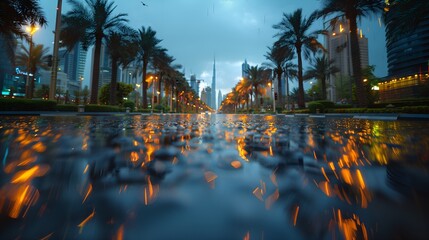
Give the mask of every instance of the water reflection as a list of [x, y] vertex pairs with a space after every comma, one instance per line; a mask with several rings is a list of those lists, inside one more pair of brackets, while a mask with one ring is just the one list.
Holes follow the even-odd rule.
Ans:
[[0, 174], [0, 213], [2, 238], [9, 239], [58, 239], [139, 239], [143, 236], [153, 239], [198, 239], [202, 238], [221, 239], [375, 239], [404, 238], [423, 239], [428, 235], [429, 209], [424, 202], [429, 199], [429, 123], [400, 121], [391, 122], [345, 119], [286, 118], [282, 116], [214, 115], [154, 115], [148, 116], [99, 117], [5, 117], [0, 120], [0, 155], [2, 170]]

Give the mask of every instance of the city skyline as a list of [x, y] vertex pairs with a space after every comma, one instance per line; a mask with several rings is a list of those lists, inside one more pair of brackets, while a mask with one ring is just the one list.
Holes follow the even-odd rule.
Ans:
[[[261, 0], [250, 0], [174, 1], [170, 0], [160, 1], [146, 1], [147, 6], [143, 6], [139, 0], [126, 2], [114, 1], [117, 6], [115, 13], [128, 13], [129, 25], [136, 29], [142, 26], [151, 26], [162, 40], [161, 45], [167, 49], [169, 54], [176, 58], [175, 63], [181, 64], [186, 69], [185, 74], [188, 80], [193, 73], [199, 79], [204, 80], [200, 89], [211, 85], [212, 73], [213, 55], [216, 55], [217, 75], [217, 89], [226, 94], [241, 79], [241, 66], [245, 59], [253, 66], [266, 62], [264, 55], [268, 48], [276, 40], [273, 36], [277, 33], [271, 26], [281, 21], [282, 13], [289, 13], [300, 7], [307, 16], [322, 3], [317, 0], [312, 0], [301, 2], [296, 1], [285, 3], [281, 1], [272, 1], [268, 4]], [[368, 37], [369, 45], [369, 65], [376, 65], [375, 74], [381, 78], [387, 75], [387, 65], [385, 45], [384, 26], [380, 26], [377, 18], [370, 21], [363, 19], [362, 32]], [[55, 25], [55, 15], [56, 3], [49, 0], [41, 0], [41, 5], [46, 14], [48, 21], [48, 26], [35, 34], [34, 39], [36, 43], [41, 43], [52, 48], [53, 36], [52, 32]], [[92, 49], [89, 49], [85, 68], [84, 85], [89, 85], [91, 66]], [[63, 1], [63, 14], [70, 10], [69, 2]], [[323, 20], [318, 20], [312, 29], [319, 29], [323, 27]]]

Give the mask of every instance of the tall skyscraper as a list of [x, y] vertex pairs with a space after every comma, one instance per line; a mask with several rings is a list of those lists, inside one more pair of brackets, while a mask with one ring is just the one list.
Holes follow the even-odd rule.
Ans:
[[[328, 26], [328, 33], [326, 37], [326, 45], [328, 51], [329, 59], [334, 61], [334, 65], [339, 69], [339, 72], [330, 76], [327, 92], [328, 99], [335, 102], [343, 98], [350, 98], [352, 91], [352, 82], [353, 70], [352, 65], [349, 24], [346, 19], [342, 19], [333, 26]], [[359, 31], [359, 40], [361, 63], [362, 68], [367, 68], [369, 63], [368, 56], [368, 39]]]
[[[100, 90], [103, 85], [109, 84], [111, 81], [111, 62], [110, 60], [108, 48], [103, 44], [101, 45], [100, 60], [100, 69], [99, 82], [98, 86]], [[94, 50], [93, 48], [92, 61], [93, 64], [94, 52], [95, 48]], [[94, 66], [91, 66], [91, 71], [93, 71]], [[92, 83], [92, 78], [91, 81]]]
[[[59, 64], [58, 66], [61, 72], [67, 73], [67, 79], [71, 86], [81, 86], [81, 84], [84, 79], [84, 75], [86, 59], [87, 51], [83, 49], [82, 45], [79, 41], [72, 50], [68, 51], [65, 49], [59, 49]], [[79, 90], [77, 89], [70, 89], [73, 90]], [[79, 88], [81, 87], [76, 87]]]
[[242, 65], [242, 78], [248, 78], [249, 76], [248, 71], [250, 68], [249, 64], [247, 63], [247, 59], [245, 59], [245, 61]]
[[207, 102], [207, 95], [206, 90], [204, 87], [203, 90], [201, 92], [201, 101], [207, 104], [208, 100]]
[[210, 107], [214, 109], [215, 110], [217, 109], [216, 95], [216, 73], [215, 60], [214, 58], [213, 71], [212, 81], [211, 96], [211, 102]]
[[205, 88], [206, 98], [206, 104], [212, 108], [212, 104], [213, 105], [211, 101], [212, 101], [212, 91], [211, 87], [207, 87]]
[[198, 93], [197, 85], [197, 81], [196, 76], [194, 73], [192, 76], [191, 74], [190, 81], [190, 85], [193, 90], [197, 93]]
[[222, 98], [222, 94], [220, 90], [219, 89], [218, 96], [218, 101], [217, 108], [219, 108], [221, 104], [223, 99]]
[[385, 14], [385, 28], [388, 71], [388, 76], [383, 83], [379, 83], [379, 95], [381, 101], [387, 101], [396, 99], [420, 97], [428, 94], [422, 92], [422, 86], [429, 81], [429, 16], [425, 15], [421, 16], [423, 20], [416, 25], [408, 32], [400, 33], [394, 21], [401, 13], [399, 8], [396, 4], [397, 0], [390, 0], [385, 3], [389, 4], [389, 10]]
[[390, 0], [391, 4], [390, 10], [386, 14], [386, 46], [387, 50], [388, 72], [389, 77], [401, 77], [416, 74], [422, 72], [428, 72], [429, 50], [429, 16], [425, 16], [422, 21], [416, 26], [414, 31], [400, 35], [395, 37], [396, 26], [391, 23], [391, 19], [394, 19], [398, 14], [398, 10], [395, 5], [395, 0]]

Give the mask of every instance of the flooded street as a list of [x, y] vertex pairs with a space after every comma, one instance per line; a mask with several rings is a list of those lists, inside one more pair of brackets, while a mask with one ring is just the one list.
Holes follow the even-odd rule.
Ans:
[[107, 116], [2, 117], [0, 121], [0, 239], [281, 239], [427, 239], [429, 229], [429, 121], [379, 121], [333, 118], [327, 119], [261, 115], [200, 115]]

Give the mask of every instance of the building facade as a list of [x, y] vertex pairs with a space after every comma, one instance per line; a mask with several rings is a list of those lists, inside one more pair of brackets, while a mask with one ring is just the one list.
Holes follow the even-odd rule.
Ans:
[[388, 70], [388, 75], [383, 82], [379, 83], [379, 93], [381, 101], [386, 101], [404, 98], [424, 97], [428, 94], [422, 92], [423, 86], [427, 86], [429, 82], [429, 15], [423, 16], [421, 22], [410, 31], [405, 33], [398, 33], [397, 28], [392, 22], [400, 13], [396, 7], [394, 0], [391, 0], [387, 2], [390, 4], [389, 9], [386, 13], [386, 29], [385, 27]]
[[207, 104], [213, 109], [217, 109], [216, 94], [216, 70], [215, 61], [214, 59], [213, 68], [212, 85], [211, 89], [210, 104]]
[[242, 78], [247, 78], [249, 77], [249, 73], [248, 72], [250, 68], [250, 66], [247, 62], [247, 59], [245, 59], [245, 61], [242, 65]]
[[[100, 57], [100, 65], [99, 70], [100, 72], [99, 79], [98, 87], [100, 90], [102, 86], [110, 83], [111, 81], [111, 60], [110, 60], [108, 48], [107, 49], [106, 45], [102, 44], [101, 46]], [[92, 56], [91, 72], [93, 72], [94, 68], [93, 63], [94, 57], [94, 53], [95, 49], [93, 47]], [[91, 78], [91, 85], [92, 87], [92, 82], [93, 80]], [[119, 70], [118, 73], [119, 75]]]
[[[346, 19], [342, 19], [327, 27], [328, 33], [325, 39], [326, 46], [329, 58], [339, 70], [339, 72], [330, 76], [329, 75], [327, 90], [327, 98], [331, 101], [336, 102], [345, 99], [351, 100], [353, 72], [351, 52], [350, 35], [349, 24]], [[359, 39], [358, 37], [360, 51], [361, 65], [362, 68], [366, 68], [369, 64], [368, 49], [368, 39], [363, 35], [361, 30], [359, 30]]]

